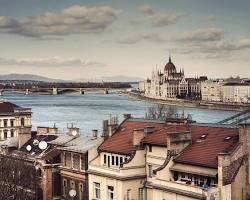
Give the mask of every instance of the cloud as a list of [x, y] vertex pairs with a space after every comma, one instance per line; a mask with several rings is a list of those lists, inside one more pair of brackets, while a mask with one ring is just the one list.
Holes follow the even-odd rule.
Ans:
[[155, 33], [150, 33], [152, 34], [141, 34], [129, 37], [118, 39], [117, 42], [121, 44], [133, 44], [138, 43], [142, 41], [158, 42], [157, 43], [168, 41], [166, 39]]
[[150, 15], [156, 14], [155, 13], [155, 11], [150, 5], [146, 4], [144, 5], [139, 6], [138, 10], [145, 14]]
[[176, 24], [179, 20], [185, 16], [185, 14], [174, 11], [158, 12], [156, 12], [154, 8], [153, 9], [150, 5], [144, 4], [146, 5], [141, 5], [138, 9], [140, 12], [144, 14], [146, 18], [145, 20], [150, 22], [152, 25], [153, 26], [158, 27], [167, 26], [172, 24]]
[[176, 41], [185, 42], [203, 42], [214, 41], [218, 41], [222, 39], [223, 39], [224, 35], [225, 35], [225, 31], [221, 29], [217, 28], [202, 28], [204, 29], [199, 29], [189, 32], [187, 32], [182, 35], [175, 38]]
[[8, 33], [15, 34], [27, 37], [34, 37], [55, 36], [59, 36], [66, 35], [87, 33], [94, 32], [99, 32], [103, 31], [115, 21], [120, 13], [120, 11], [108, 6], [90, 7], [75, 5], [58, 12], [47, 12], [39, 16], [35, 16], [27, 17], [22, 20], [18, 20], [8, 16], [0, 16], [0, 32], [4, 33]]
[[12, 58], [14, 59], [4, 58], [0, 58], [0, 65], [9, 66], [25, 66], [44, 67], [93, 67], [104, 66], [106, 65], [100, 62], [86, 60], [82, 60], [78, 58], [73, 58], [65, 59], [58, 57], [53, 57], [53, 58], [33, 59], [20, 59]]
[[183, 54], [193, 54], [200, 57], [204, 58], [217, 59], [224, 59], [233, 56], [235, 52], [240, 51], [247, 49], [250, 49], [250, 38], [248, 37], [240, 39], [228, 39], [225, 31], [221, 29], [217, 28], [204, 28], [188, 32], [176, 37], [174, 37], [172, 41], [179, 46], [179, 44], [185, 44], [176, 50], [176, 53]]

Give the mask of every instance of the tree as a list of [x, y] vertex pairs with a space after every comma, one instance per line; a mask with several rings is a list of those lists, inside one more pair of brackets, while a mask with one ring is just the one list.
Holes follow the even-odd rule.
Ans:
[[35, 200], [36, 198], [36, 169], [33, 162], [22, 159], [17, 158], [10, 156], [4, 155], [0, 155], [0, 199], [5, 200]]
[[168, 119], [166, 118], [171, 118], [176, 117], [177, 113], [177, 109], [175, 107], [169, 106], [162, 104], [159, 104], [149, 107], [145, 117], [147, 119], [164, 120]]

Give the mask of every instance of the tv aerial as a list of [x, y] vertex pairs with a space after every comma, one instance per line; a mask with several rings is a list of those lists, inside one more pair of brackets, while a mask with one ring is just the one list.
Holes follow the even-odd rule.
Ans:
[[71, 189], [69, 192], [69, 196], [71, 197], [75, 197], [76, 195], [76, 190], [75, 189]]
[[31, 145], [27, 145], [26, 148], [27, 151], [31, 151], [32, 148]]
[[42, 150], [46, 149], [48, 145], [46, 141], [41, 141], [40, 143], [39, 141], [38, 147]]

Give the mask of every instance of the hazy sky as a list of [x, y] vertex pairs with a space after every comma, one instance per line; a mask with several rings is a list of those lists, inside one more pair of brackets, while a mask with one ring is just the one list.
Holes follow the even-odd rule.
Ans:
[[150, 75], [153, 67], [163, 68], [168, 59], [169, 52], [171, 52], [173, 62], [179, 67], [184, 68], [187, 76], [206, 75], [210, 77], [227, 77], [231, 75], [235, 76], [250, 77], [250, 0], [131, 0], [0, 0], [0, 74], [17, 73], [24, 73], [44, 75], [52, 78], [71, 79], [92, 79], [96, 77], [121, 75], [125, 76], [146, 77]]

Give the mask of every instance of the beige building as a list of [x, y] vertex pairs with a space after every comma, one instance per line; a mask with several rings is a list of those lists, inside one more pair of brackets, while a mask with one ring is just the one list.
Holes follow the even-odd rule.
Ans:
[[12, 103], [1, 100], [0, 103], [0, 140], [5, 140], [8, 138], [17, 137], [19, 133], [21, 128], [31, 128], [31, 109], [29, 108], [23, 108], [16, 105]]
[[201, 88], [202, 100], [207, 101], [213, 102], [214, 101], [218, 102], [222, 101], [222, 93], [223, 81], [219, 81], [215, 80], [216, 81], [210, 80], [206, 81], [201, 83]]
[[223, 102], [238, 103], [250, 103], [250, 84], [248, 83], [228, 83], [224, 85], [223, 84], [222, 91]]
[[[125, 120], [118, 126], [109, 126], [110, 133], [98, 149], [99, 155], [89, 162], [89, 199], [93, 199], [112, 200], [110, 199], [142, 200], [146, 199], [151, 200], [196, 200], [200, 199], [225, 200], [249, 199], [248, 195], [250, 178], [248, 177], [249, 163], [249, 153], [248, 149], [249, 126], [243, 125], [240, 129], [228, 125], [208, 124], [200, 124], [192, 123], [185, 119], [171, 119], [164, 121], [149, 120], [132, 118], [127, 116]], [[240, 179], [245, 179], [239, 184]]]

